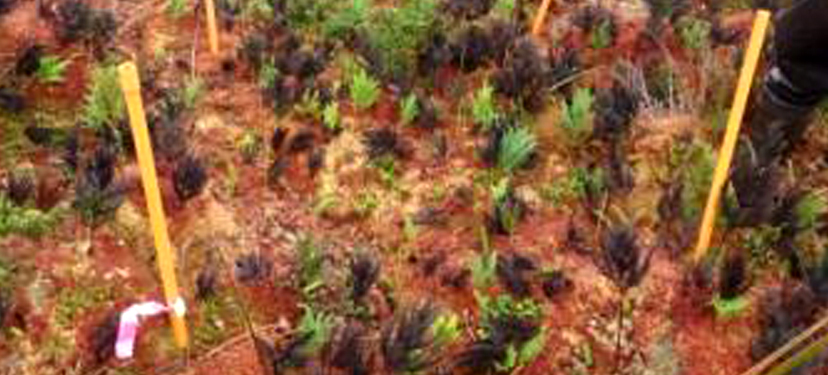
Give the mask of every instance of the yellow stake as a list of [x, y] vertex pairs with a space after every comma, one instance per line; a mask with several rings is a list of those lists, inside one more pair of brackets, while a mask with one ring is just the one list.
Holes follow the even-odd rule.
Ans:
[[[176, 306], [179, 300], [179, 295], [173, 254], [168, 235], [167, 226], [158, 184], [153, 155], [141, 97], [140, 83], [137, 69], [134, 63], [128, 62], [119, 66], [120, 81], [126, 102], [135, 146], [142, 177], [142, 181], [151, 224], [154, 236], [158, 265], [160, 269], [164, 292], [167, 303], [171, 306]], [[188, 335], [186, 325], [183, 316], [173, 312], [170, 316], [177, 345], [181, 348], [186, 348], [188, 344]]]
[[532, 29], [532, 33], [535, 37], [539, 35], [542, 27], [546, 18], [547, 14], [553, 0], [543, 0], [541, 5], [535, 18]]
[[694, 260], [697, 264], [706, 254], [710, 245], [723, 187], [726, 183], [733, 155], [738, 139], [740, 127], [747, 104], [752, 83], [760, 57], [770, 19], [770, 12], [762, 10], [757, 13], [747, 51], [745, 55], [736, 93], [729, 117], [724, 142], [720, 151], [711, 189], [707, 202], [694, 255]]
[[219, 48], [218, 31], [217, 26], [215, 9], [214, 0], [205, 0], [205, 8], [206, 14], [209, 45], [211, 53], [215, 55], [219, 54]]

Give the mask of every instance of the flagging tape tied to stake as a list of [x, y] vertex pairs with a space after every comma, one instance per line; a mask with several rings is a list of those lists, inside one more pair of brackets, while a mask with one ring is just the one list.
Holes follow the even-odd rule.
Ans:
[[698, 241], [694, 254], [694, 260], [696, 264], [703, 259], [709, 248], [719, 207], [720, 198], [727, 179], [732, 159], [737, 142], [741, 125], [751, 89], [753, 79], [756, 72], [770, 19], [770, 12], [765, 10], [759, 10], [756, 16], [750, 40], [741, 71], [735, 96], [728, 120], [724, 141], [718, 156], [718, 160], [699, 233]]
[[[160, 270], [167, 306], [183, 306], [178, 290], [174, 258], [168, 235], [167, 226], [157, 179], [155, 164], [141, 96], [140, 84], [137, 69], [134, 63], [128, 62], [118, 66], [120, 81], [126, 102], [136, 151], [139, 164], [146, 201], [156, 249], [156, 258]], [[170, 314], [171, 321], [176, 343], [181, 348], [186, 348], [188, 344], [188, 335], [183, 313], [184, 309], [179, 309], [180, 314]]]
[[135, 342], [142, 318], [146, 318], [158, 315], [164, 313], [171, 313], [175, 316], [183, 318], [186, 313], [186, 306], [182, 298], [178, 298], [173, 305], [168, 305], [158, 302], [152, 301], [135, 304], [129, 307], [121, 313], [118, 328], [115, 349], [116, 358], [121, 359], [127, 359], [133, 357]]

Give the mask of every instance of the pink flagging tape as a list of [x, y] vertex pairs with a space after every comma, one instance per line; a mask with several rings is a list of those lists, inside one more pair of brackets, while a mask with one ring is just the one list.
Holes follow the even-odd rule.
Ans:
[[172, 312], [180, 317], [186, 314], [186, 308], [183, 299], [178, 298], [172, 306], [153, 301], [138, 303], [129, 307], [121, 313], [117, 337], [115, 345], [115, 354], [118, 359], [127, 359], [132, 357], [134, 353], [134, 347], [141, 319], [158, 315], [163, 313]]

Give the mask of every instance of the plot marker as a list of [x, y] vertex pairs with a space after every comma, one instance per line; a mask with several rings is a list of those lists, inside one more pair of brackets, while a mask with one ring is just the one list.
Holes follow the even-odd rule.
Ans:
[[728, 120], [724, 141], [718, 156], [718, 160], [699, 233], [698, 241], [694, 254], [694, 261], [697, 265], [707, 253], [710, 245], [722, 191], [727, 180], [732, 159], [737, 142], [741, 124], [747, 104], [754, 76], [756, 72], [769, 23], [771, 13], [765, 10], [761, 10], [757, 13], [741, 71], [735, 96]]
[[208, 37], [210, 52], [215, 55], [219, 55], [219, 45], [217, 24], [216, 19], [215, 4], [215, 0], [205, 0], [205, 6], [207, 25]]
[[127, 106], [134, 142], [142, 178], [142, 183], [148, 208], [149, 216], [155, 242], [157, 262], [160, 269], [162, 282], [167, 305], [174, 308], [170, 316], [176, 343], [181, 348], [186, 348], [188, 344], [188, 335], [184, 315], [183, 300], [179, 294], [175, 269], [175, 261], [168, 235], [167, 226], [158, 184], [154, 158], [141, 97], [140, 83], [137, 69], [134, 63], [128, 62], [118, 66], [121, 85]]

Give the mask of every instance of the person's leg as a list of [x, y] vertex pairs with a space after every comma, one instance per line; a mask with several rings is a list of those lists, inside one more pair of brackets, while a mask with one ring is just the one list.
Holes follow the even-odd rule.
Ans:
[[749, 117], [748, 126], [752, 145], [761, 165], [766, 165], [790, 152], [794, 145], [799, 142], [809, 123], [814, 108], [828, 91], [828, 27], [828, 0], [799, 0], [791, 7], [778, 13], [775, 22], [775, 45], [772, 54], [772, 66], [768, 69], [763, 86]]

